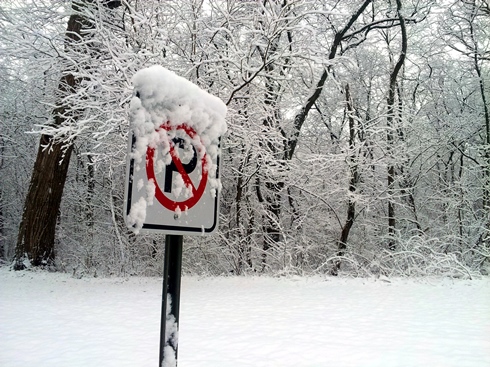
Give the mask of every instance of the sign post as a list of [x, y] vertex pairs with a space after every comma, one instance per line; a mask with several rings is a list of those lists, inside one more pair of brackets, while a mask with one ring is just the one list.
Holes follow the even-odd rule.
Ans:
[[159, 366], [163, 366], [163, 360], [175, 357], [175, 362], [177, 361], [178, 343], [178, 336], [177, 334], [179, 322], [181, 271], [183, 243], [183, 235], [167, 235], [165, 242], [164, 276], [162, 294], [162, 303], [160, 333], [160, 343]]
[[131, 101], [130, 112], [131, 131], [129, 145], [125, 199], [125, 218], [128, 228], [137, 234], [141, 231], [162, 231], [166, 234], [160, 330], [159, 367], [177, 367], [177, 362], [181, 274], [183, 246], [183, 235], [211, 235], [218, 227], [220, 137], [226, 130], [226, 107], [220, 99], [209, 94], [190, 82], [159, 66], [153, 66], [137, 72], [133, 78], [135, 93]]

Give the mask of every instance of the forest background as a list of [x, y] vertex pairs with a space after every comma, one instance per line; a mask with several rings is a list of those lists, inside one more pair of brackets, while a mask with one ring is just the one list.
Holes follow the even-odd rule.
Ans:
[[275, 275], [336, 274], [356, 276], [403, 276], [444, 275], [470, 278], [488, 273], [490, 265], [490, 119], [489, 115], [490, 5], [489, 0], [369, 0], [357, 1], [267, 0], [260, 1], [218, 0], [163, 1], [155, 0], [41, 0], [2, 0], [0, 10], [0, 258], [18, 269], [31, 264], [83, 275], [154, 275], [162, 273], [164, 235], [133, 235], [122, 220], [129, 125], [128, 110], [132, 94], [131, 77], [140, 69], [159, 63], [223, 100], [228, 108], [228, 131], [222, 142], [220, 227], [216, 236], [184, 238], [184, 273], [209, 275], [266, 273]]

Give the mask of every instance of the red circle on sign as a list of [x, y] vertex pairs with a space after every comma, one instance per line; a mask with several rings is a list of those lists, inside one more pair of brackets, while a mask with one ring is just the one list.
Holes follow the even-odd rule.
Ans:
[[[173, 143], [170, 141], [170, 154], [175, 165], [180, 173], [186, 187], [192, 189], [192, 196], [184, 201], [180, 202], [169, 199], [162, 191], [158, 185], [154, 170], [154, 153], [155, 149], [148, 147], [146, 157], [146, 170], [148, 180], [153, 180], [155, 187], [155, 198], [166, 208], [173, 211], [177, 209], [184, 211], [191, 208], [198, 203], [204, 192], [207, 183], [208, 171], [206, 156], [205, 152], [201, 160], [202, 171], [200, 183], [197, 188], [194, 185], [188, 174], [185, 170], [180, 159], [175, 151]], [[185, 124], [181, 124], [173, 127], [168, 122], [161, 125], [160, 128], [169, 131], [174, 129], [177, 130], [183, 130], [193, 140], [197, 135], [196, 131], [191, 127]], [[196, 153], [202, 150], [202, 146], [197, 148]]]

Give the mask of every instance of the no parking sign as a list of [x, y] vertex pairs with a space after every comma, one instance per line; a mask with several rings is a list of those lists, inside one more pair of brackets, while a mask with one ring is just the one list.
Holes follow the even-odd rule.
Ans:
[[133, 78], [134, 92], [130, 108], [130, 132], [125, 199], [125, 218], [127, 226], [136, 233], [142, 230], [164, 231], [168, 234], [165, 238], [164, 274], [160, 330], [159, 366], [177, 366], [180, 293], [180, 284], [184, 234], [210, 234], [217, 228], [218, 220], [219, 168], [220, 138], [226, 130], [226, 107], [220, 99], [207, 93], [192, 83], [160, 66], [154, 66], [138, 71]]
[[136, 232], [140, 230], [163, 231], [169, 234], [208, 234], [217, 230], [218, 220], [219, 168], [219, 143], [221, 134], [227, 129], [223, 119], [227, 109], [219, 99], [206, 93], [193, 84], [160, 67], [145, 69], [134, 81], [136, 94], [132, 101], [131, 112], [132, 135], [129, 146], [125, 210], [127, 225]]

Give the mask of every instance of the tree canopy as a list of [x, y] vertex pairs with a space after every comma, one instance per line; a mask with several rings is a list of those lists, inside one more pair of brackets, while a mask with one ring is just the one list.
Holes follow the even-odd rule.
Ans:
[[[488, 232], [490, 228], [490, 120], [489, 116], [490, 10], [489, 0], [361, 0], [351, 1], [273, 0], [256, 1], [226, 0], [158, 1], [46, 0], [42, 1], [4, 0], [0, 6], [0, 238], [0, 258], [76, 272], [114, 274], [156, 274], [162, 268], [163, 235], [132, 235], [123, 221], [124, 182], [129, 128], [129, 102], [133, 93], [130, 79], [140, 69], [160, 64], [221, 99], [228, 107], [228, 131], [222, 142], [220, 225], [218, 236], [186, 239], [184, 249], [184, 271], [203, 274], [245, 274], [256, 272], [279, 274], [346, 273], [356, 275], [416, 275], [439, 274], [470, 277], [488, 271], [490, 251]], [[36, 169], [40, 154], [54, 162], [53, 173], [66, 164], [66, 179], [61, 186], [60, 206], [54, 210], [34, 205], [27, 210], [34, 189], [47, 196], [54, 186], [46, 185], [48, 170]], [[46, 264], [30, 254], [28, 230], [52, 222], [52, 251]], [[69, 22], [75, 21], [82, 26], [74, 30]]]

